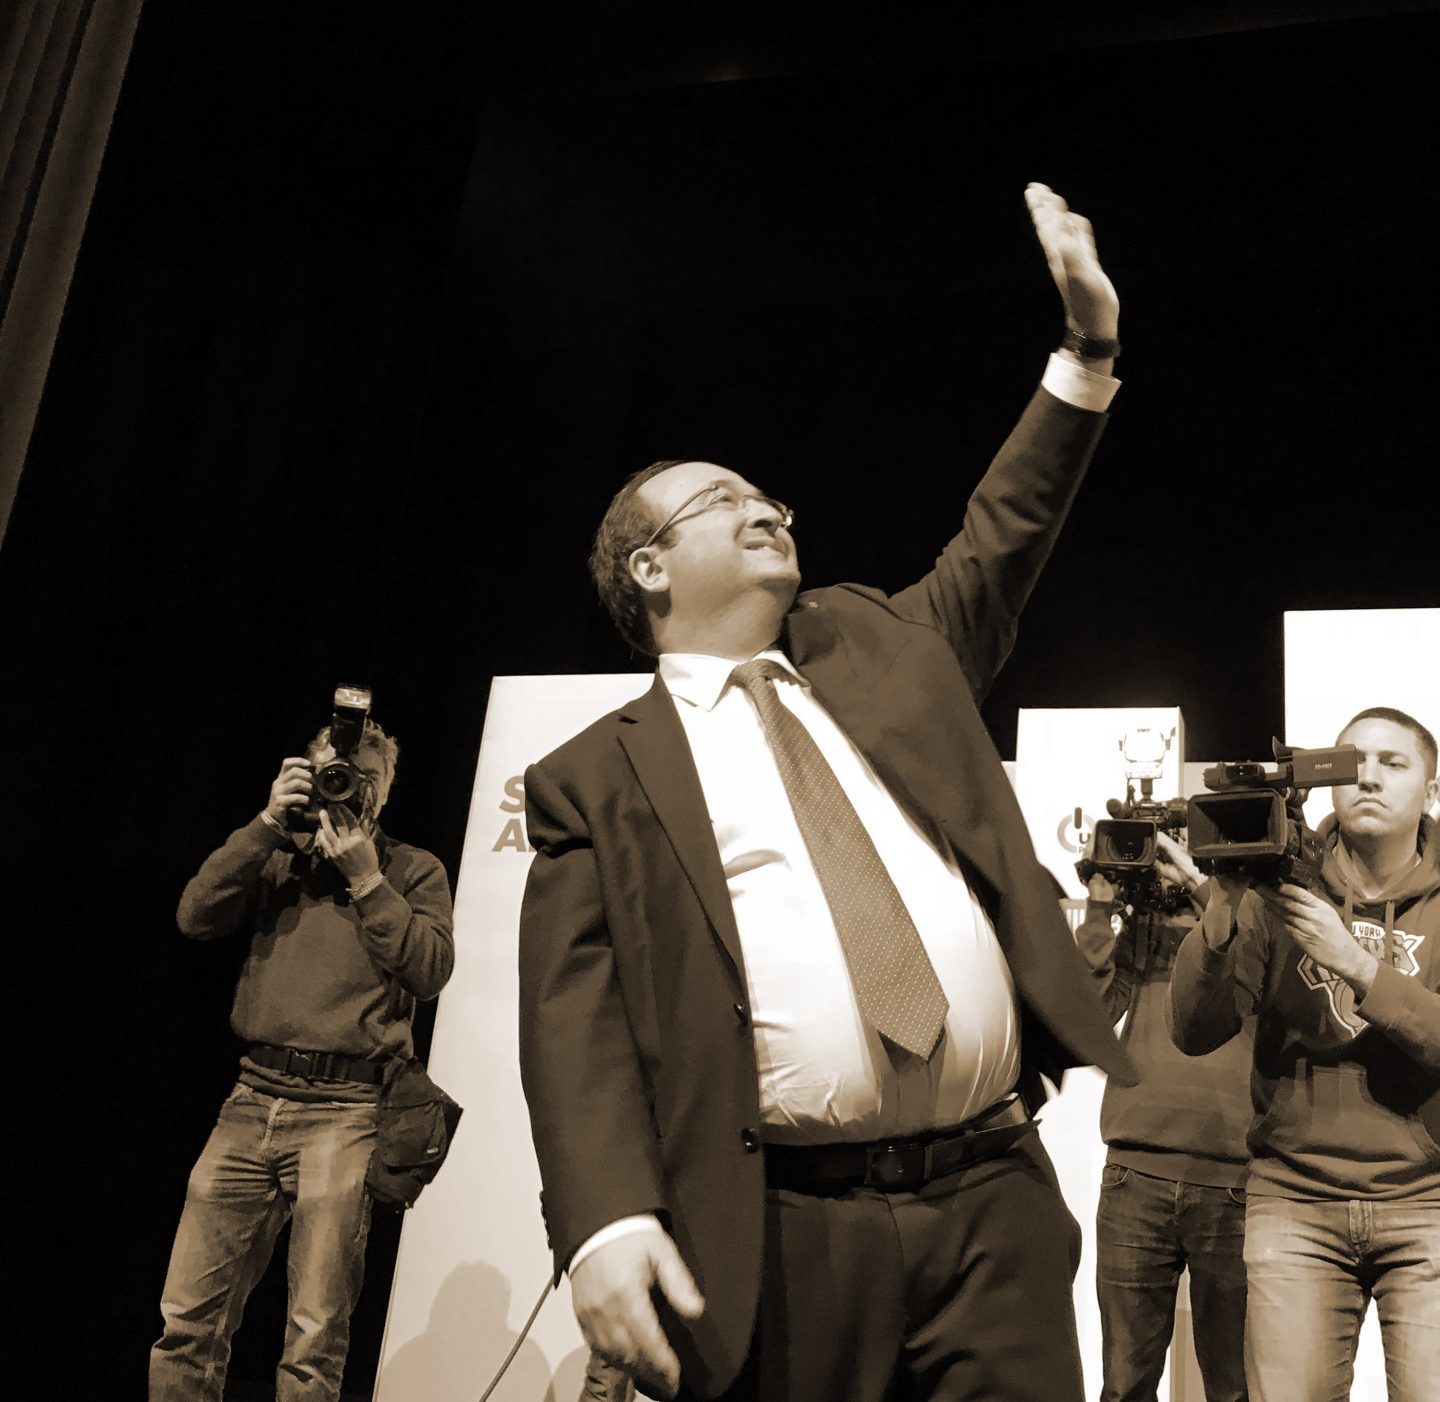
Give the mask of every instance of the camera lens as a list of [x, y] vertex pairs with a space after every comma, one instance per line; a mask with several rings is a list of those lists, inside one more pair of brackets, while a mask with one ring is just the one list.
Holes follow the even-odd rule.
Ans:
[[356, 786], [354, 774], [347, 765], [331, 764], [321, 769], [315, 778], [315, 789], [321, 799], [328, 802], [340, 802], [348, 798], [355, 792]]
[[1126, 861], [1138, 861], [1142, 855], [1145, 845], [1144, 838], [1134, 833], [1116, 833], [1112, 840], [1115, 855], [1118, 859]]

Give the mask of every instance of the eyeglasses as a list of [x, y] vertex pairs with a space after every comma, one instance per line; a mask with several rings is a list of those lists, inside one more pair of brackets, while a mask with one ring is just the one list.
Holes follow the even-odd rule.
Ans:
[[740, 493], [726, 483], [711, 483], [690, 496], [680, 506], [664, 523], [653, 532], [640, 548], [646, 548], [653, 544], [683, 515], [693, 506], [698, 506], [697, 514], [718, 507], [740, 511], [749, 502], [757, 502], [775, 516], [781, 529], [790, 527], [794, 519], [794, 512], [778, 500], [756, 493]]

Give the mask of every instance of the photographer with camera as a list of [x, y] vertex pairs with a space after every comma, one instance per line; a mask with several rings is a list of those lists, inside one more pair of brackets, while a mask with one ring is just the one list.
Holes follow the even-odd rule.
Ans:
[[1096, 1221], [1096, 1289], [1102, 1330], [1103, 1402], [1155, 1402], [1173, 1330], [1177, 1290], [1182, 1270], [1188, 1267], [1196, 1354], [1208, 1402], [1243, 1402], [1246, 1396], [1243, 1350], [1245, 1312], [1244, 1221], [1245, 1132], [1251, 1117], [1247, 1088], [1252, 1018], [1244, 1033], [1203, 1059], [1186, 1057], [1173, 1045], [1165, 1021], [1175, 954], [1204, 907], [1204, 880], [1181, 843], [1164, 830], [1156, 830], [1154, 863], [1143, 872], [1096, 867], [1093, 837], [1081, 865], [1090, 898], [1076, 938], [1113, 1020], [1125, 1019], [1121, 1039], [1141, 1075], [1137, 1087], [1109, 1080], [1101, 1105], [1101, 1131], [1108, 1148]]
[[333, 722], [318, 733], [304, 756], [284, 759], [264, 810], [208, 857], [181, 896], [177, 920], [184, 935], [203, 941], [243, 933], [251, 941], [230, 1016], [233, 1029], [246, 1044], [238, 1080], [191, 1175], [161, 1300], [165, 1331], [150, 1352], [150, 1402], [219, 1402], [223, 1394], [233, 1332], [287, 1217], [293, 1222], [288, 1257], [289, 1321], [277, 1377], [277, 1402], [338, 1398], [348, 1345], [350, 1316], [360, 1293], [371, 1207], [366, 1182], [377, 1132], [377, 1105], [392, 1070], [412, 1060], [411, 1022], [417, 999], [435, 998], [450, 976], [454, 954], [449, 885], [441, 864], [432, 854], [388, 838], [377, 825], [394, 777], [399, 746], [367, 715], [369, 694], [341, 688]]
[[1247, 1137], [1252, 1157], [1246, 1182], [1247, 1362], [1250, 1392], [1257, 1402], [1303, 1402], [1348, 1396], [1359, 1330], [1370, 1299], [1376, 1301], [1391, 1402], [1433, 1399], [1440, 1370], [1440, 889], [1440, 846], [1429, 810], [1440, 796], [1435, 738], [1418, 720], [1392, 708], [1372, 708], [1348, 722], [1337, 742], [1356, 746], [1357, 780], [1334, 789], [1334, 811], [1317, 829], [1321, 859], [1315, 891], [1289, 880], [1264, 881], [1218, 866], [1203, 919], [1180, 948], [1171, 989], [1171, 1031], [1179, 1049], [1196, 1056], [1224, 1046], [1252, 1015], [1257, 1018], [1251, 1081], [1254, 1117]]

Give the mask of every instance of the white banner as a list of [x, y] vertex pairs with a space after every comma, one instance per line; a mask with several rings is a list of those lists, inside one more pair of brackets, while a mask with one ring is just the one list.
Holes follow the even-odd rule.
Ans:
[[[402, 1231], [376, 1388], [376, 1402], [475, 1402], [501, 1365], [551, 1273], [539, 1204], [539, 1178], [519, 1076], [517, 1045], [517, 944], [519, 911], [530, 855], [523, 822], [524, 769], [590, 723], [648, 689], [650, 675], [496, 677], [492, 685], [455, 897], [456, 967], [439, 1003], [429, 1066], [435, 1079], [465, 1108], [446, 1166], [407, 1215]], [[491, 1402], [574, 1402], [581, 1392], [586, 1352], [563, 1284], [546, 1303]]]
[[[1158, 752], [1168, 739], [1153, 776], [1153, 797], [1159, 801], [1181, 795], [1185, 726], [1178, 706], [1157, 707], [1021, 709], [1017, 728], [1016, 793], [1040, 859], [1071, 897], [1082, 898], [1086, 892], [1074, 869], [1095, 819], [1106, 817], [1106, 799], [1125, 797], [1127, 767], [1136, 767], [1143, 752]], [[1133, 764], [1127, 761], [1124, 747], [1128, 735]], [[1077, 809], [1082, 822], [1078, 830], [1074, 821]], [[1139, 798], [1142, 788], [1137, 780], [1134, 791]]]
[[[1440, 733], [1440, 608], [1293, 611], [1284, 613], [1286, 742], [1305, 748], [1323, 748], [1332, 745], [1341, 728], [1359, 711], [1379, 706], [1401, 710], [1415, 717], [1433, 733]], [[1328, 788], [1316, 788], [1306, 803], [1307, 821], [1313, 826], [1333, 809]], [[1231, 758], [1268, 758], [1262, 750], [1259, 754]]]

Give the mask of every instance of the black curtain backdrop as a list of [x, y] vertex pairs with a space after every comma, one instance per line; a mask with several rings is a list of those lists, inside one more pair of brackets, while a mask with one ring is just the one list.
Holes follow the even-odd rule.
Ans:
[[[567, 26], [563, 8], [450, 6], [234, 8], [147, 1], [0, 567], [0, 729], [16, 1035], [23, 1258], [30, 1336], [28, 1397], [138, 1396], [184, 1181], [234, 1069], [227, 1007], [242, 948], [191, 946], [173, 928], [174, 900], [203, 855], [260, 807], [279, 761], [325, 720], [336, 680], [367, 682], [404, 752], [386, 826], [457, 868], [487, 691], [494, 674], [638, 670], [592, 599], [582, 566], [591, 530], [622, 475], [656, 456], [727, 462], [793, 505], [807, 580], [907, 584], [957, 527], [965, 496], [1035, 384], [1061, 320], [1020, 196], [1027, 179], [1047, 180], [1090, 216], [1122, 297], [1123, 389], [1097, 461], [985, 714], [1009, 754], [1019, 707], [1181, 703], [1192, 758], [1259, 758], [1282, 725], [1281, 622], [1284, 609], [1434, 605], [1436, 274], [1434, 11], [1196, 32], [1110, 5], [1090, 30], [1037, 6], [978, 7], [967, 28], [940, 6], [894, 29], [855, 6], [823, 31], [761, 29], [760, 8], [682, 33], [660, 7], [624, 6], [626, 23]], [[378, 1220], [347, 1385], [369, 1394], [398, 1227]], [[273, 1272], [253, 1300], [231, 1370], [239, 1385], [267, 1377], [278, 1349], [284, 1283]], [[1336, 657], [1374, 673], [1384, 702], [1384, 658]]]

